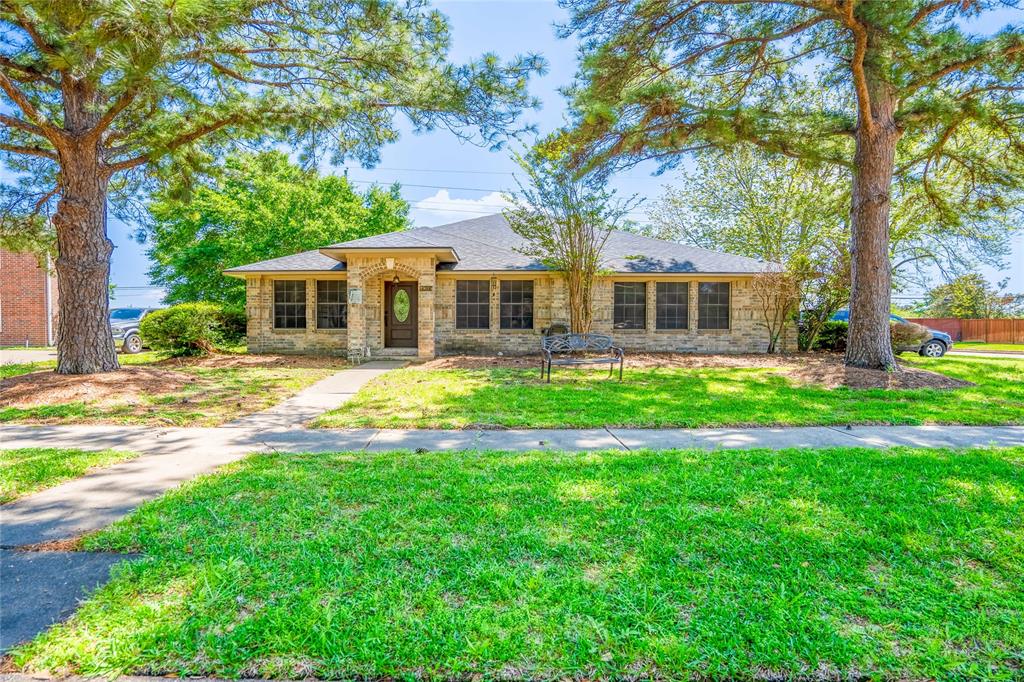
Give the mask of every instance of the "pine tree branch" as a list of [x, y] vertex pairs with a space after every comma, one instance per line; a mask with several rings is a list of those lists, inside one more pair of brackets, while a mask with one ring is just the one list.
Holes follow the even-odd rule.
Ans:
[[33, 43], [40, 52], [50, 55], [57, 55], [57, 50], [43, 39], [42, 36], [28, 16], [18, 4], [5, 1], [1, 5], [10, 10], [17, 18], [15, 25], [22, 29], [29, 36]]
[[136, 84], [125, 89], [122, 93], [101, 117], [90, 132], [89, 136], [96, 140], [111, 124], [121, 112], [133, 103], [140, 87]]
[[43, 82], [55, 88], [59, 87], [59, 83], [55, 80], [33, 67], [20, 64], [5, 56], [0, 56], [0, 66], [22, 74], [20, 77], [13, 74], [9, 77], [22, 83]]
[[13, 145], [5, 143], [0, 143], [0, 150], [15, 153], [46, 158], [54, 161], [58, 161], [58, 156], [54, 151], [39, 147], [34, 147], [17, 145]]
[[864, 62], [867, 49], [868, 36], [865, 27], [854, 16], [854, 0], [847, 0], [842, 6], [841, 14], [843, 22], [851, 31], [854, 37], [854, 51], [850, 67], [852, 73], [857, 100], [859, 118], [866, 131], [870, 133], [874, 127], [870, 93], [864, 68]]
[[[227, 126], [242, 121], [243, 117], [237, 113], [199, 127], [175, 138], [161, 147], [160, 152], [164, 153], [172, 151], [182, 146], [190, 143]], [[127, 170], [144, 164], [156, 158], [151, 151], [132, 158], [106, 165], [107, 173], [112, 174], [119, 171]]]
[[670, 65], [668, 69], [677, 69], [692, 64], [708, 54], [734, 45], [749, 43], [758, 43], [765, 46], [769, 43], [791, 37], [829, 19], [827, 15], [822, 14], [796, 24], [776, 33], [763, 36], [746, 36], [734, 37], [703, 48]]
[[27, 118], [38, 126], [44, 137], [53, 142], [52, 136], [56, 132], [52, 125], [45, 118], [34, 106], [28, 98], [9, 78], [3, 71], [0, 71], [0, 87], [8, 96], [21, 110]]
[[977, 66], [1001, 57], [1005, 57], [1017, 53], [1024, 53], [1024, 42], [1011, 45], [994, 54], [985, 54], [972, 58], [953, 63], [913, 81], [903, 90], [908, 93], [913, 92], [948, 75], [960, 71], [965, 71]]
[[18, 129], [28, 133], [48, 139], [45, 133], [42, 129], [35, 125], [16, 117], [0, 114], [0, 122], [12, 128]]
[[965, 4], [962, 0], [940, 0], [931, 4], [923, 6], [910, 20], [908, 27], [912, 28], [926, 19], [931, 15], [951, 5], [960, 3]]
[[43, 195], [35, 204], [32, 215], [36, 215], [40, 212], [47, 202], [59, 192], [60, 187], [59, 183], [48, 192]]

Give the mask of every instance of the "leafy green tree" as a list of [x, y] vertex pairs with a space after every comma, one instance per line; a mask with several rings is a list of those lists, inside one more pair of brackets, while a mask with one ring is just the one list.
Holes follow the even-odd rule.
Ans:
[[1024, 315], [1024, 294], [1010, 294], [1005, 291], [1007, 283], [1004, 279], [997, 287], [992, 287], [982, 275], [974, 273], [960, 276], [949, 282], [935, 287], [928, 291], [920, 312], [930, 317], [945, 318], [977, 319], [1013, 317]]
[[443, 127], [492, 146], [514, 131], [521, 108], [536, 104], [526, 93], [526, 78], [544, 67], [533, 55], [502, 63], [493, 54], [461, 66], [446, 61], [450, 40], [446, 19], [421, 0], [107, 0], [0, 0], [0, 94], [0, 151], [11, 168], [28, 177], [37, 196], [34, 213], [52, 213], [59, 255], [56, 266], [61, 293], [57, 372], [84, 373], [117, 369], [118, 365], [107, 319], [107, 283], [112, 245], [106, 235], [106, 206], [121, 210], [148, 174], [159, 177], [203, 167], [226, 148], [247, 140], [288, 142], [314, 158], [330, 149], [334, 160], [352, 156], [368, 164], [376, 160], [378, 147], [397, 138], [396, 116], [403, 113], [417, 131]]
[[[848, 194], [843, 172], [835, 167], [767, 154], [746, 144], [726, 152], [710, 152], [699, 157], [695, 172], [684, 175], [678, 187], [668, 187], [650, 214], [657, 234], [708, 249], [724, 251], [781, 264], [785, 271], [764, 279], [769, 291], [785, 295], [791, 285], [796, 291], [806, 328], [800, 339], [805, 349], [812, 347], [818, 332], [834, 313], [848, 303], [850, 288]], [[781, 296], [786, 306], [770, 306], [773, 315], [788, 306], [789, 298]]]
[[517, 180], [519, 191], [508, 194], [513, 206], [504, 212], [512, 230], [523, 237], [527, 244], [524, 253], [537, 258], [547, 266], [561, 273], [566, 283], [570, 316], [570, 330], [575, 333], [589, 333], [593, 319], [593, 281], [604, 264], [604, 248], [613, 230], [625, 226], [626, 215], [638, 203], [635, 197], [623, 200], [616, 197], [615, 192], [606, 188], [599, 174], [579, 175], [571, 171], [563, 150], [549, 140], [536, 146], [527, 153], [514, 155], [525, 177], [525, 181]]
[[401, 198], [397, 185], [387, 189], [372, 187], [360, 194], [344, 176], [321, 175], [315, 170], [305, 170], [289, 161], [282, 152], [264, 152], [230, 157], [197, 183], [190, 180], [171, 181], [157, 192], [149, 208], [152, 218], [140, 236], [150, 245], [147, 252], [154, 264], [149, 274], [152, 281], [167, 288], [167, 302], [213, 301], [235, 306], [245, 305], [245, 285], [241, 280], [224, 277], [220, 272], [230, 267], [296, 253], [356, 238], [407, 228], [408, 204]]
[[896, 369], [888, 322], [891, 288], [889, 260], [890, 214], [895, 179], [907, 186], [918, 185], [936, 217], [952, 220], [973, 210], [995, 214], [1019, 199], [1024, 175], [1024, 30], [1018, 25], [988, 37], [970, 33], [964, 22], [994, 8], [1019, 7], [1017, 0], [706, 0], [562, 0], [572, 16], [563, 33], [581, 38], [583, 57], [577, 84], [572, 89], [576, 158], [586, 165], [656, 159], [670, 167], [686, 153], [750, 143], [772, 153], [846, 168], [850, 178], [852, 253], [851, 327], [846, 359], [849, 365]]

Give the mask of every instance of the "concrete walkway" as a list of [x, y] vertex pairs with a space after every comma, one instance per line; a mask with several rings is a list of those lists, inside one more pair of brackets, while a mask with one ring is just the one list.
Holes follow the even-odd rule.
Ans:
[[348, 400], [372, 379], [388, 371], [402, 367], [407, 363], [399, 361], [371, 361], [350, 369], [341, 371], [311, 386], [292, 397], [264, 411], [245, 416], [227, 424], [223, 428], [247, 428], [260, 430], [293, 428], [300, 427], [310, 420], [325, 412], [336, 408]]
[[58, 359], [56, 350], [46, 349], [2, 349], [0, 352], [0, 365], [17, 364], [54, 360]]

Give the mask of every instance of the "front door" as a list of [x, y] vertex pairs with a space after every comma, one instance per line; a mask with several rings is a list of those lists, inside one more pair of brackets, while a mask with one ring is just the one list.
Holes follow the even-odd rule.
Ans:
[[398, 348], [416, 348], [418, 344], [417, 305], [417, 284], [413, 282], [403, 282], [399, 283], [385, 282], [385, 347]]

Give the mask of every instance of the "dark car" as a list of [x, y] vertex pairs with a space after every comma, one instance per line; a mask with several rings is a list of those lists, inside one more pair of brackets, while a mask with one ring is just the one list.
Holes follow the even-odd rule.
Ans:
[[119, 342], [124, 353], [133, 354], [141, 352], [144, 344], [139, 331], [139, 326], [143, 318], [156, 309], [148, 308], [115, 308], [110, 310], [109, 320], [114, 341]]
[[[928, 329], [931, 335], [931, 337], [918, 347], [904, 348], [898, 348], [897, 351], [914, 351], [923, 356], [936, 358], [941, 357], [953, 346], [953, 341], [950, 335], [937, 330]], [[834, 315], [831, 319], [837, 321], [849, 322], [849, 310], [841, 310]], [[890, 314], [890, 321], [907, 324], [909, 321], [897, 315]]]

